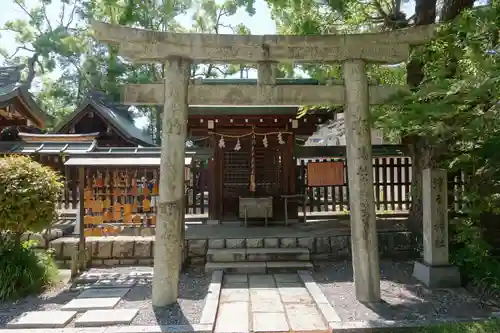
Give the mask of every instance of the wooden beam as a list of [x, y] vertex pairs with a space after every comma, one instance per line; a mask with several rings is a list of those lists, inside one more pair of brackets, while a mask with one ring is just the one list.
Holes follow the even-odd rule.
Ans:
[[[334, 85], [330, 86], [320, 85], [264, 85], [260, 86], [254, 85], [211, 85], [195, 84], [189, 86], [188, 101], [190, 105], [247, 105], [251, 106], [278, 105], [294, 106], [313, 105], [344, 105], [344, 95], [345, 89], [343, 85]], [[123, 99], [125, 104], [136, 105], [159, 105], [164, 103], [164, 84], [135, 84], [125, 86]], [[381, 104], [391, 96], [405, 88], [400, 86], [370, 86], [370, 104]]]
[[363, 59], [369, 62], [382, 63], [395, 63], [407, 60], [409, 51], [409, 45], [415, 45], [422, 44], [432, 38], [436, 29], [435, 25], [413, 27], [389, 32], [358, 34], [348, 34], [308, 36], [266, 35], [191, 34], [163, 32], [127, 27], [94, 21], [92, 25], [96, 38], [101, 41], [120, 45], [119, 50], [120, 55], [139, 62], [162, 62], [169, 57], [176, 56], [192, 59], [193, 61], [209, 63], [217, 62], [232, 63], [271, 61], [282, 62], [338, 62], [350, 59]]
[[[341, 158], [345, 158], [346, 154], [346, 146], [297, 146], [297, 145], [293, 147], [294, 153], [295, 158], [322, 158], [320, 157], [332, 158], [336, 157]], [[404, 156], [404, 145], [372, 145], [372, 150], [373, 156]]]

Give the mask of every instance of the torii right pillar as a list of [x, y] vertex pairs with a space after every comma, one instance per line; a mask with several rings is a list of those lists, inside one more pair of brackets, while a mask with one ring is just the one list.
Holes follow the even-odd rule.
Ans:
[[373, 173], [371, 135], [371, 125], [369, 119], [369, 90], [365, 60], [351, 60], [344, 62], [343, 67], [345, 87], [345, 107], [344, 105], [347, 150], [347, 165], [349, 196], [352, 252], [355, 291], [357, 300], [364, 303], [374, 303], [380, 301], [380, 276], [378, 243], [376, 225], [376, 216], [373, 185]]

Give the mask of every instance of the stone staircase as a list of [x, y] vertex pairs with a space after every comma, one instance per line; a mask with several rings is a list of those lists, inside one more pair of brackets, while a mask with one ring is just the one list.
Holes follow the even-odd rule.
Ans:
[[293, 272], [299, 270], [305, 270], [312, 269], [313, 265], [310, 261], [310, 254], [308, 248], [277, 248], [263, 247], [261, 248], [209, 248], [207, 252], [205, 270], [207, 272], [212, 272], [215, 270], [221, 270], [230, 273], [250, 274], [255, 273], [272, 273]]

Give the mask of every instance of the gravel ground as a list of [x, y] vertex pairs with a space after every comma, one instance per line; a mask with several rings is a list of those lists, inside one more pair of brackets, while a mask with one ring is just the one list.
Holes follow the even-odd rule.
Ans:
[[331, 263], [320, 265], [314, 276], [316, 281], [343, 321], [353, 321], [382, 319], [391, 320], [414, 320], [481, 317], [489, 315], [494, 310], [483, 304], [471, 294], [463, 289], [449, 289], [429, 290], [412, 277], [413, 263], [405, 262], [381, 262], [380, 266], [381, 272], [381, 295], [383, 301], [381, 305], [371, 309], [358, 302], [355, 298], [352, 265], [351, 261], [341, 263]]
[[36, 296], [30, 296], [14, 302], [0, 302], [0, 329], [4, 328], [7, 323], [16, 317], [27, 311], [41, 311], [60, 310], [61, 307], [75, 297], [79, 293], [70, 291], [70, 286], [66, 284], [61, 283], [46, 291], [40, 295]]
[[[84, 274], [79, 285], [73, 286], [66, 284], [60, 284], [38, 296], [30, 296], [15, 302], [8, 302], [0, 303], [0, 329], [5, 328], [5, 324], [27, 311], [41, 311], [60, 310], [62, 306], [77, 296], [82, 288], [86, 288], [95, 282], [95, 277], [114, 279], [136, 280], [136, 283], [117, 306], [116, 309], [140, 309], [131, 325], [162, 325], [193, 324], [199, 323], [211, 277], [203, 273], [203, 268], [192, 268], [183, 273], [180, 278], [179, 297], [178, 303], [172, 306], [158, 309], [153, 309], [151, 301], [152, 283], [152, 267], [119, 267], [110, 269], [92, 269]], [[67, 327], [74, 327], [74, 321], [83, 314], [79, 314]]]
[[133, 287], [125, 296], [116, 308], [121, 309], [139, 309], [139, 313], [135, 318], [131, 325], [186, 325], [199, 323], [202, 311], [205, 303], [205, 299], [211, 279], [211, 275], [205, 275], [202, 268], [191, 268], [181, 275], [180, 280], [178, 304], [162, 308], [153, 308], [151, 298], [152, 288], [150, 283], [139, 284]]

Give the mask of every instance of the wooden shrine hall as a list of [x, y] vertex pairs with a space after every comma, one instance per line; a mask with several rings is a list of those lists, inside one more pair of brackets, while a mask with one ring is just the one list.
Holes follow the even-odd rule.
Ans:
[[40, 107], [35, 101], [27, 86], [21, 82], [21, 72], [24, 66], [15, 66], [11, 67], [0, 67], [0, 140], [11, 140], [16, 135], [11, 133], [10, 128], [19, 127], [26, 131], [35, 132], [39, 132], [45, 127], [46, 123], [50, 118]]

